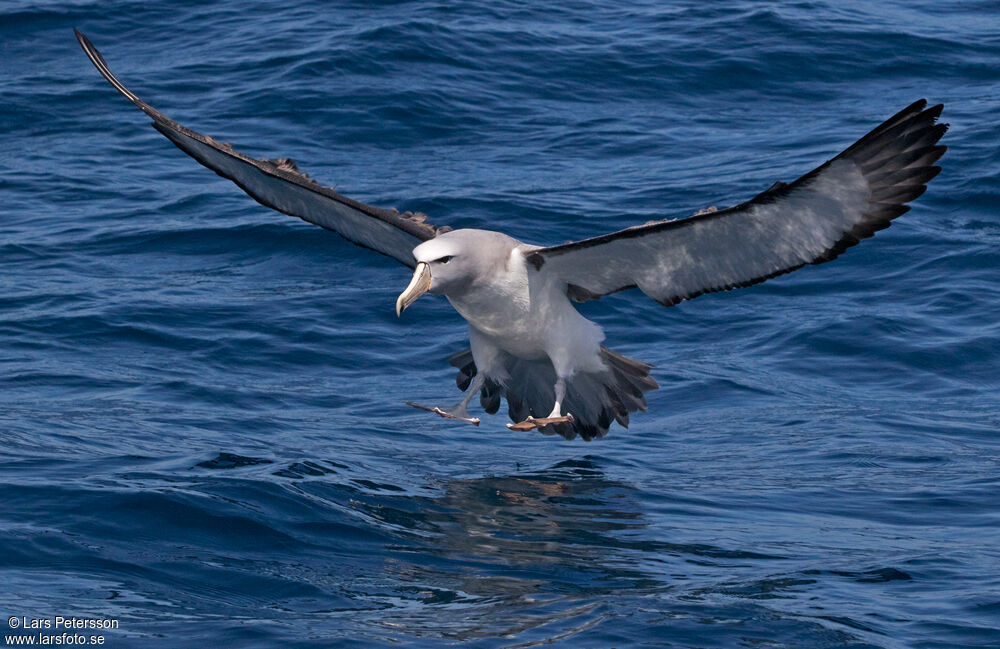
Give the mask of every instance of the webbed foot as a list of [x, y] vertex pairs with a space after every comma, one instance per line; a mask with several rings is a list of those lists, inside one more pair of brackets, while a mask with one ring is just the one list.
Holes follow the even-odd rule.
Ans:
[[575, 420], [572, 414], [568, 413], [564, 416], [536, 418], [529, 416], [523, 421], [515, 424], [506, 423], [507, 429], [518, 431], [528, 431], [543, 427], [551, 424], [564, 423], [573, 423]]
[[477, 426], [480, 424], [480, 419], [469, 415], [466, 408], [461, 404], [449, 408], [431, 407], [409, 401], [404, 402], [410, 406], [415, 408], [436, 414], [444, 418], [454, 419], [467, 422]]

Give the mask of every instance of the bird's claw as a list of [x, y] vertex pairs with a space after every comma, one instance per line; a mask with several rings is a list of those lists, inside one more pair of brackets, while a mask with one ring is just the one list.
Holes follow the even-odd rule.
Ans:
[[573, 423], [575, 420], [572, 414], [567, 413], [565, 416], [554, 417], [536, 418], [529, 415], [524, 421], [514, 424], [506, 424], [508, 429], [518, 431], [528, 431], [543, 427], [551, 424], [564, 423]]
[[477, 426], [480, 424], [480, 419], [476, 417], [464, 416], [460, 414], [453, 413], [439, 407], [430, 407], [410, 401], [406, 401], [405, 403], [410, 406], [415, 408], [436, 414], [444, 418], [454, 419], [467, 422]]

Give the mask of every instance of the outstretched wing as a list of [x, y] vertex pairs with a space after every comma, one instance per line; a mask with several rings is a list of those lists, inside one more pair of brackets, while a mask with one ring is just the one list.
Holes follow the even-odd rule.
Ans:
[[584, 240], [536, 250], [527, 256], [535, 270], [564, 285], [571, 298], [582, 301], [635, 287], [666, 306], [707, 293], [752, 285], [805, 266], [830, 261], [846, 249], [890, 225], [892, 220], [910, 209], [906, 204], [922, 194], [941, 168], [933, 165], [947, 149], [937, 144], [948, 125], [935, 123], [943, 108], [940, 104], [929, 109], [921, 99], [892, 117], [842, 153], [790, 184], [778, 183], [747, 202], [723, 210], [703, 212], [686, 219], [656, 222]]
[[261, 204], [336, 232], [350, 241], [394, 258], [408, 266], [415, 267], [411, 249], [451, 228], [438, 228], [426, 223], [424, 214], [377, 208], [345, 197], [324, 186], [298, 170], [294, 162], [286, 157], [275, 160], [255, 159], [235, 151], [229, 144], [223, 144], [174, 122], [131, 92], [112, 74], [102, 56], [85, 35], [74, 29], [77, 38], [88, 57], [102, 75], [122, 94], [153, 119], [153, 125], [179, 148], [205, 166], [235, 183]]

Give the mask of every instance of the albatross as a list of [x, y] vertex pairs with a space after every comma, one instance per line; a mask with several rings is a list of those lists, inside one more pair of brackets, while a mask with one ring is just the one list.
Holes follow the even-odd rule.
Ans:
[[513, 428], [588, 440], [605, 436], [614, 421], [627, 428], [630, 414], [647, 408], [645, 393], [659, 387], [646, 364], [603, 347], [603, 329], [580, 314], [573, 304], [634, 288], [667, 307], [708, 293], [750, 286], [806, 266], [826, 263], [904, 214], [941, 169], [934, 164], [947, 149], [938, 143], [949, 125], [937, 123], [943, 107], [920, 100], [904, 108], [839, 154], [791, 183], [779, 182], [750, 199], [724, 209], [709, 208], [686, 218], [656, 221], [552, 247], [526, 243], [500, 232], [432, 226], [423, 214], [374, 207], [338, 194], [300, 171], [290, 158], [255, 159], [175, 122], [128, 90], [112, 73], [102, 56], [85, 35], [73, 30], [88, 58], [109, 83], [153, 120], [152, 125], [180, 149], [222, 177], [230, 179], [260, 204], [336, 232], [351, 242], [392, 258], [413, 270], [412, 278], [395, 303], [397, 316], [426, 292], [443, 295], [468, 323], [469, 348], [448, 358], [457, 371], [457, 386], [467, 393], [457, 404], [445, 407], [406, 403], [441, 416], [478, 425], [467, 409], [477, 393], [485, 413], [496, 414], [504, 397]]

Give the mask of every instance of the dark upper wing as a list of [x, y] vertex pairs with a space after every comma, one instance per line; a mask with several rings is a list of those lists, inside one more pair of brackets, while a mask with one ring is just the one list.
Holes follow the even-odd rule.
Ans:
[[751, 285], [804, 266], [832, 260], [847, 248], [889, 226], [892, 220], [910, 209], [906, 203], [920, 196], [941, 168], [933, 165], [947, 149], [937, 143], [947, 129], [947, 124], [935, 124], [943, 106], [926, 107], [926, 101], [921, 99], [892, 117], [842, 153], [791, 184], [779, 183], [747, 202], [723, 210], [702, 213], [686, 219], [656, 222], [577, 242], [535, 250], [527, 257], [537, 271], [565, 284], [569, 295], [578, 300], [594, 299], [613, 292], [636, 287], [663, 304], [670, 305], [706, 293]]
[[364, 204], [340, 195], [300, 172], [291, 159], [258, 160], [239, 153], [227, 144], [222, 144], [176, 123], [134, 95], [112, 74], [100, 53], [81, 32], [74, 30], [84, 51], [101, 74], [120, 92], [154, 120], [153, 125], [179, 148], [216, 173], [233, 181], [257, 201], [266, 206], [334, 231], [350, 241], [394, 258], [411, 267], [415, 266], [412, 248], [451, 228], [437, 228], [424, 222], [426, 218], [423, 214], [383, 209]]

